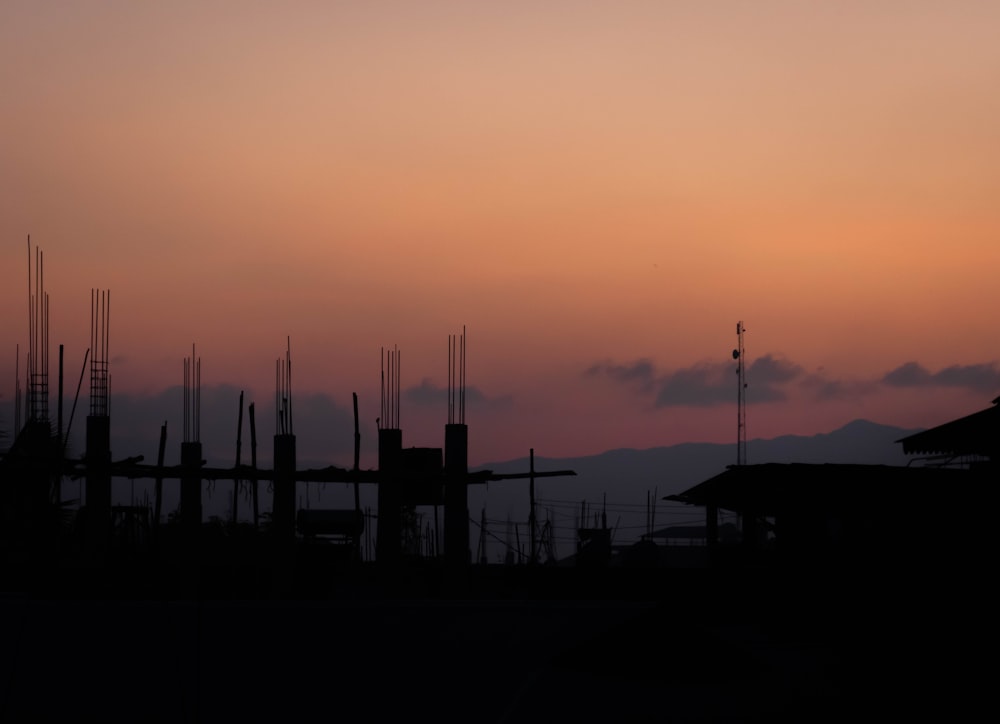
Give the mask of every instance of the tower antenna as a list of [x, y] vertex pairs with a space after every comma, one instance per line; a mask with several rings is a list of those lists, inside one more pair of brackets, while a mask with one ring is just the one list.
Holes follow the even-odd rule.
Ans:
[[747, 465], [746, 413], [746, 364], [744, 342], [745, 328], [743, 322], [739, 321], [736, 328], [737, 336], [737, 347], [732, 351], [733, 358], [737, 364], [736, 368], [738, 389], [738, 425], [737, 448], [737, 465]]

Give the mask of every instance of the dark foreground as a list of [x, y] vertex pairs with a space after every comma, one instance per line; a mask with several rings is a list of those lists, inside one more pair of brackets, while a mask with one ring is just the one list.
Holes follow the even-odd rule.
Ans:
[[978, 662], [993, 651], [979, 614], [988, 607], [985, 590], [965, 573], [897, 576], [888, 571], [823, 575], [763, 570], [619, 570], [591, 571], [487, 567], [451, 577], [439, 571], [357, 572], [321, 589], [273, 588], [270, 596], [245, 597], [199, 577], [187, 595], [135, 585], [134, 596], [120, 578], [100, 585], [42, 586], [0, 594], [0, 721], [391, 721], [406, 717], [421, 721], [550, 722], [850, 721], [875, 718], [956, 720], [978, 710], [985, 697], [988, 666]]

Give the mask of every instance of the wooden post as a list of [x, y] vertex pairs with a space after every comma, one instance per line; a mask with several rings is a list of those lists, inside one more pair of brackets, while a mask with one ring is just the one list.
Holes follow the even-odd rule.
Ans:
[[[64, 441], [63, 432], [63, 397], [64, 375], [64, 344], [59, 344], [58, 394], [57, 429], [60, 457], [62, 458]], [[61, 493], [62, 471], [55, 480], [54, 501], [57, 504], [61, 502]], [[64, 460], [60, 458], [60, 466]]]
[[[354, 466], [353, 468], [356, 473], [360, 470], [360, 442], [361, 438], [359, 428], [359, 423], [358, 400], [357, 393], [353, 393], [354, 425]], [[361, 515], [359, 488], [359, 482], [355, 476], [354, 489], [355, 510], [357, 515]]]
[[484, 566], [488, 564], [488, 559], [486, 549], [486, 528], [487, 524], [485, 507], [483, 507], [481, 513], [480, 536], [478, 549], [479, 553], [479, 562]]
[[530, 498], [529, 527], [530, 544], [529, 551], [529, 563], [533, 564], [537, 563], [536, 509], [535, 504], [534, 449], [530, 448], [530, 463], [529, 494]]
[[239, 399], [238, 427], [237, 431], [236, 454], [233, 485], [232, 518], [232, 523], [235, 527], [237, 520], [237, 514], [239, 483], [239, 469], [241, 461], [242, 428], [244, 395], [243, 391], [241, 391]]
[[251, 437], [251, 467], [253, 472], [252, 489], [253, 520], [255, 529], [259, 527], [258, 489], [257, 470], [257, 443], [255, 422], [254, 403], [251, 403], [248, 408]]
[[162, 504], [162, 486], [163, 480], [162, 471], [164, 463], [165, 451], [167, 435], [167, 422], [165, 421], [161, 427], [157, 461], [157, 475], [155, 481], [154, 523], [156, 530], [160, 529], [159, 528]]

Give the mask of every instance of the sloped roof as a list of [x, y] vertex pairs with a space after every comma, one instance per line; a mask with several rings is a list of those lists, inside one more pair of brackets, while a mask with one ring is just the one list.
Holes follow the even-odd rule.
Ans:
[[677, 495], [667, 496], [668, 500], [738, 512], [750, 511], [768, 516], [791, 510], [846, 510], [857, 507], [923, 506], [933, 505], [944, 496], [961, 496], [965, 494], [972, 476], [968, 470], [878, 465], [778, 463], [756, 465], [730, 466], [723, 472]]
[[992, 407], [903, 438], [895, 442], [901, 443], [905, 454], [977, 455], [989, 457], [1000, 457], [1000, 397], [994, 399]]

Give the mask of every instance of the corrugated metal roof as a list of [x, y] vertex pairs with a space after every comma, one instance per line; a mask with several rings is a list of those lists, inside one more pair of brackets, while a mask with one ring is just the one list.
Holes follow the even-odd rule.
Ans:
[[669, 496], [669, 500], [701, 506], [712, 505], [721, 509], [738, 512], [751, 511], [760, 515], [773, 515], [790, 510], [846, 510], [856, 506], [926, 505], [945, 496], [962, 496], [971, 481], [977, 478], [969, 470], [879, 465], [769, 463], [759, 465], [729, 466], [726, 471], [677, 495]]
[[989, 457], [1000, 457], [1000, 397], [994, 401], [994, 406], [896, 441], [902, 444], [905, 454], [978, 455]]

